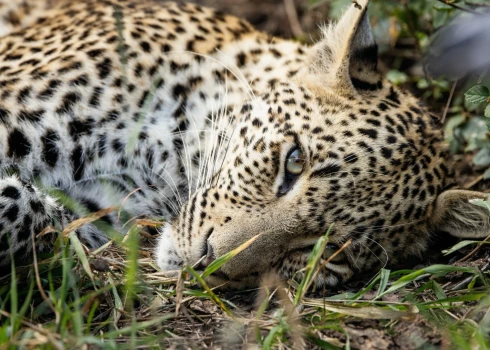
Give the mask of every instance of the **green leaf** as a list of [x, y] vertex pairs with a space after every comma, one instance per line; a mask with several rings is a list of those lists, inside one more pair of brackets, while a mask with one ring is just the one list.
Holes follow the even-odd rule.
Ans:
[[486, 242], [469, 240], [465, 240], [458, 243], [449, 249], [445, 250], [441, 250], [444, 255], [448, 255], [459, 250], [464, 247], [472, 244], [485, 243], [486, 243], [490, 244], [490, 242]]
[[168, 314], [161, 316], [152, 318], [146, 321], [140, 321], [134, 324], [118, 329], [112, 330], [106, 333], [105, 332], [105, 337], [110, 339], [112, 337], [120, 337], [121, 335], [130, 334], [134, 331], [133, 327], [136, 327], [136, 330], [142, 330], [160, 325], [172, 318], [172, 314]]
[[454, 130], [455, 138], [458, 133], [458, 139], [464, 140], [467, 144], [464, 151], [469, 152], [481, 148], [483, 144], [488, 143], [488, 135], [487, 137], [488, 129], [486, 123], [490, 120], [482, 116], [476, 116], [471, 118], [465, 123], [459, 127]]
[[484, 115], [486, 118], [490, 118], [490, 104], [487, 104], [487, 105], [484, 111]]
[[486, 147], [484, 148], [483, 148], [479, 151], [476, 154], [473, 159], [473, 163], [478, 166], [486, 166], [490, 165], [490, 148]]
[[418, 304], [418, 308], [427, 305], [437, 304], [445, 302], [456, 302], [473, 301], [477, 301], [481, 299], [486, 296], [487, 296], [487, 292], [482, 292], [480, 293], [474, 293], [463, 295], [458, 295], [454, 297], [450, 297], [443, 299], [431, 300], [423, 302], [420, 304]]
[[476, 85], [472, 87], [465, 93], [465, 98], [467, 103], [477, 104], [486, 101], [490, 95], [490, 91], [486, 86], [480, 85]]
[[473, 289], [477, 279], [478, 279], [478, 276], [475, 275], [468, 285], [467, 288], [468, 289]]
[[486, 180], [490, 178], [490, 168], [488, 168], [488, 170], [487, 168], [483, 174], [483, 179]]
[[114, 307], [112, 311], [112, 317], [114, 324], [114, 325], [117, 330], [117, 324], [121, 316], [121, 310], [124, 310], [124, 305], [121, 298], [119, 294], [119, 292], [114, 281], [111, 277], [112, 276], [108, 276], [109, 285], [111, 286], [111, 290], [114, 298]]
[[417, 87], [420, 89], [427, 89], [429, 86], [429, 82], [425, 79], [420, 79], [417, 83]]
[[489, 201], [490, 199], [488, 197], [486, 201], [482, 199], [477, 198], [475, 199], [470, 199], [469, 202], [470, 203], [474, 205], [476, 205], [485, 208], [490, 211], [490, 205]]
[[361, 305], [346, 305], [341, 303], [327, 302], [323, 299], [305, 299], [303, 301], [304, 305], [318, 307], [333, 312], [344, 315], [367, 319], [397, 319], [414, 316], [419, 312], [415, 305], [411, 305], [407, 310], [405, 307], [399, 309], [394, 306], [388, 308], [384, 307]]
[[433, 16], [433, 24], [434, 28], [438, 28], [447, 23], [451, 13], [453, 9], [450, 7], [444, 7], [434, 6], [433, 9], [435, 10]]
[[408, 77], [405, 73], [398, 70], [392, 69], [386, 75], [387, 80], [391, 82], [396, 85], [399, 85], [407, 82], [408, 81]]

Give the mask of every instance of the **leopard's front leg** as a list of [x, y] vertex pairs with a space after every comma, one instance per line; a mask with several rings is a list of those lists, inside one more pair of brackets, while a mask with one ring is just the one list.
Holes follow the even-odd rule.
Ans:
[[[12, 176], [6, 178], [0, 179], [0, 266], [10, 264], [12, 254], [16, 262], [16, 265], [22, 265], [32, 260], [33, 243], [32, 238], [33, 233], [36, 236], [47, 227], [52, 226], [57, 226], [64, 221], [66, 222], [67, 215], [62, 206], [57, 203], [55, 199], [44, 193], [31, 184], [21, 181], [17, 176]], [[52, 246], [55, 236], [52, 234], [47, 234], [35, 240], [36, 250], [40, 252], [52, 250]]]

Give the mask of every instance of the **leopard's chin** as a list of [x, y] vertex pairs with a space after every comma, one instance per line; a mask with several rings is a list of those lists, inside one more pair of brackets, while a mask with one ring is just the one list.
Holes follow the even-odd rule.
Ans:
[[159, 238], [155, 252], [155, 260], [159, 268], [169, 276], [175, 276], [179, 274], [183, 266], [183, 261], [180, 257], [176, 249], [172, 231], [172, 225], [166, 222], [162, 229], [161, 234]]

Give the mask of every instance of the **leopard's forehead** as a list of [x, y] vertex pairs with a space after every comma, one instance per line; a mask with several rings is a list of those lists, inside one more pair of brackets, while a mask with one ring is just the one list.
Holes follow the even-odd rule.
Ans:
[[[399, 166], [402, 158], [406, 161], [411, 161], [421, 152], [428, 158], [445, 156], [444, 147], [440, 148], [442, 141], [442, 126], [439, 119], [418, 105], [418, 101], [384, 81], [385, 88], [376, 89], [372, 94], [348, 97], [340, 96], [326, 89], [311, 86], [308, 81], [297, 78], [294, 83], [283, 82], [258, 98], [242, 106], [237, 113], [240, 121], [237, 127], [237, 136], [233, 152], [240, 153], [241, 147], [250, 147], [259, 153], [269, 141], [270, 148], [274, 148], [274, 143], [303, 141], [313, 155], [313, 160], [324, 161], [327, 157], [336, 159], [339, 155], [332, 152], [336, 150], [340, 153], [355, 149], [368, 151], [372, 157], [383, 159], [393, 166]], [[383, 86], [381, 80], [378, 85]]]

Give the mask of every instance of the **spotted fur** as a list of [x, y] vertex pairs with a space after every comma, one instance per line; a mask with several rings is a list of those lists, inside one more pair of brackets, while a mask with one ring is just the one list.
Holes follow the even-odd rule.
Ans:
[[[447, 155], [439, 120], [420, 107], [416, 99], [383, 80], [376, 72], [377, 52], [365, 11], [368, 1], [358, 1], [349, 8], [340, 22], [324, 29], [324, 39], [311, 47], [299, 43], [272, 38], [239, 19], [203, 7], [146, 0], [100, 0], [67, 1], [61, 0], [30, 4], [44, 9], [43, 13], [29, 10], [29, 1], [1, 12], [5, 37], [0, 39], [0, 182], [0, 263], [7, 264], [12, 253], [19, 262], [32, 255], [32, 237], [51, 225], [61, 226], [81, 215], [121, 203], [127, 218], [138, 216], [169, 219], [161, 234], [154, 258], [162, 270], [170, 272], [186, 264], [206, 264], [255, 237], [251, 245], [222, 267], [209, 282], [216, 283], [226, 281], [237, 287], [256, 285], [261, 275], [272, 270], [289, 279], [304, 266], [317, 239], [333, 224], [328, 249], [330, 253], [351, 239], [352, 243], [317, 277], [317, 285], [336, 285], [357, 274], [425, 252], [434, 231], [441, 230], [460, 237], [486, 235], [489, 227], [488, 214], [467, 202], [484, 194], [450, 189], [452, 183], [445, 161]], [[88, 225], [76, 233], [88, 247], [96, 247], [108, 240], [99, 225]], [[286, 159], [293, 148], [301, 151], [303, 166], [300, 175], [290, 177], [285, 168]], [[53, 188], [65, 192], [78, 206], [60, 205], [45, 192]], [[52, 236], [43, 234], [35, 243], [38, 250], [50, 250]], [[123, 231], [124, 220], [110, 214], [101, 220]]]

